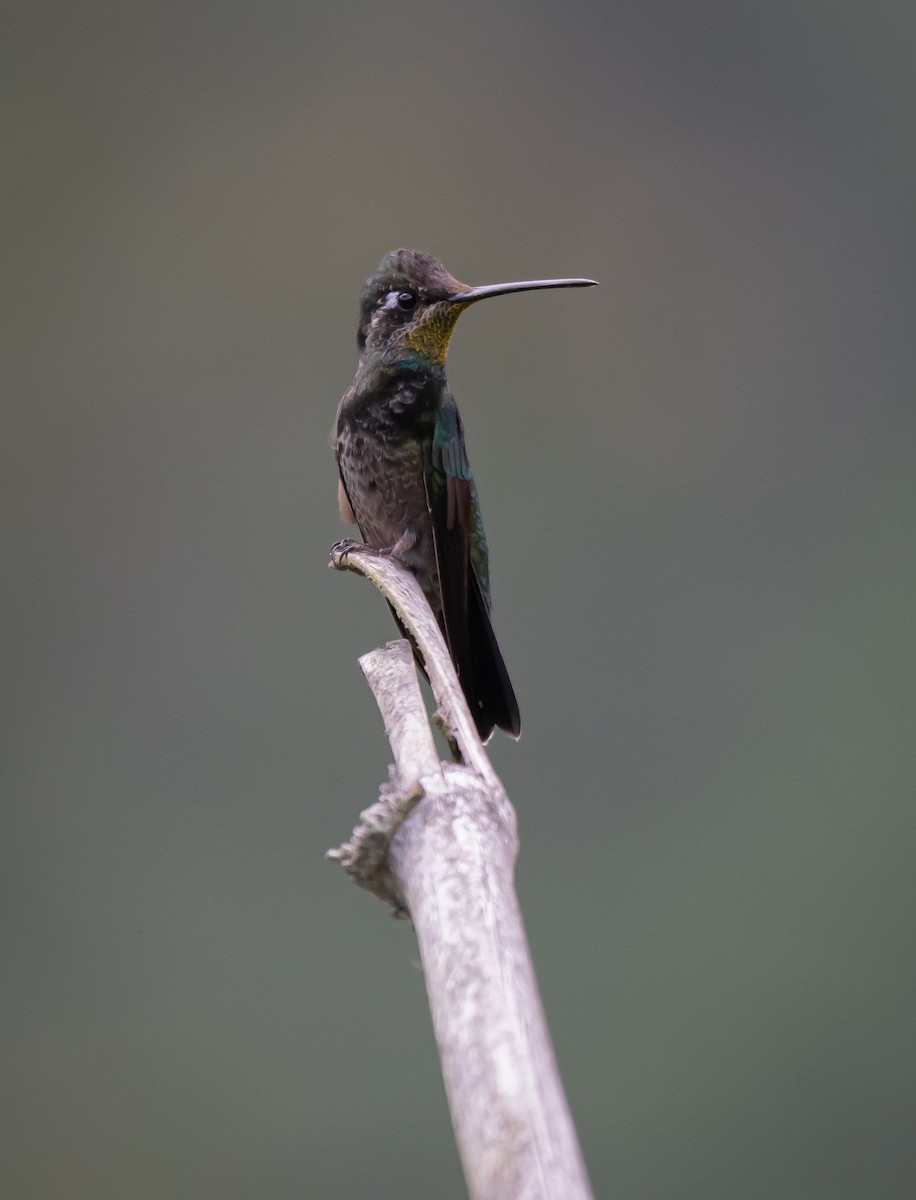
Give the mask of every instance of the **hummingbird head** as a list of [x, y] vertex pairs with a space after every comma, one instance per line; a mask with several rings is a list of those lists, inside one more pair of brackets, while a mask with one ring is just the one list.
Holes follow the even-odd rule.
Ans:
[[469, 289], [457, 280], [436, 259], [417, 251], [401, 249], [390, 252], [383, 258], [376, 273], [366, 281], [361, 294], [358, 342], [361, 352], [389, 354], [392, 350], [406, 360], [416, 357], [433, 365], [444, 365], [451, 333], [463, 307], [451, 301], [453, 296]]
[[445, 363], [451, 334], [462, 311], [480, 299], [509, 292], [544, 288], [590, 286], [596, 281], [585, 279], [542, 280], [471, 287], [456, 280], [439, 261], [419, 251], [401, 249], [390, 252], [383, 258], [376, 273], [366, 281], [361, 294], [358, 344], [362, 354], [379, 355], [392, 364], [441, 366]]

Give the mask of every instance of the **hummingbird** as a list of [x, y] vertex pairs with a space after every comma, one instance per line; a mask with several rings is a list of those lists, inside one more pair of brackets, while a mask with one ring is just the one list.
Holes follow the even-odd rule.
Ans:
[[400, 249], [389, 252], [362, 288], [357, 339], [360, 355], [355, 378], [341, 399], [336, 416], [336, 456], [339, 473], [338, 501], [342, 521], [357, 524], [364, 543], [377, 551], [390, 554], [415, 575], [440, 626], [481, 739], [485, 742], [497, 726], [518, 739], [521, 727], [518, 704], [491, 625], [488, 551], [477, 492], [466, 452], [463, 425], [446, 380], [445, 365], [451, 334], [462, 311], [485, 298], [526, 290], [593, 286], [594, 280], [579, 278], [537, 280], [472, 287], [458, 281], [433, 257], [415, 250]]

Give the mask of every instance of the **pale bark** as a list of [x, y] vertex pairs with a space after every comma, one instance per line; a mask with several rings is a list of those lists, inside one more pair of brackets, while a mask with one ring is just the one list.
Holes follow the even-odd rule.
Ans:
[[462, 763], [439, 761], [408, 642], [401, 640], [366, 655], [359, 662], [381, 710], [395, 761], [377, 802], [363, 813], [350, 841], [331, 853], [355, 880], [410, 915], [417, 936], [449, 1106], [470, 1195], [476, 1200], [588, 1200], [592, 1195], [551, 1046], [514, 887], [514, 865], [518, 850], [516, 815], [479, 738], [435, 618], [413, 576], [392, 559], [344, 542], [332, 551], [332, 565], [367, 575], [391, 602], [420, 649], [444, 729], [460, 752]]

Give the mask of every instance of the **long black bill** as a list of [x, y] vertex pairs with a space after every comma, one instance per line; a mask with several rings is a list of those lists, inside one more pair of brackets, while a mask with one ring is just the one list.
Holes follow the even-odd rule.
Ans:
[[455, 293], [448, 297], [448, 302], [469, 304], [484, 298], [510, 293], [541, 289], [596, 286], [597, 281], [584, 278], [568, 278], [514, 282], [473, 287], [465, 291]]

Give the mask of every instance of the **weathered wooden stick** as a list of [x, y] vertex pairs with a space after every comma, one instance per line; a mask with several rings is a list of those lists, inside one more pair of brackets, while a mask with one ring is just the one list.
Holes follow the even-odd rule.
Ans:
[[332, 551], [332, 565], [367, 575], [392, 604], [420, 650], [442, 720], [462, 753], [462, 764], [441, 762], [437, 757], [408, 642], [401, 640], [359, 660], [379, 705], [396, 762], [376, 804], [364, 812], [351, 841], [331, 853], [357, 881], [410, 914], [417, 936], [452, 1120], [470, 1194], [477, 1200], [589, 1200], [592, 1195], [552, 1050], [514, 887], [514, 865], [518, 848], [515, 813], [481, 743], [435, 618], [414, 577], [393, 559], [345, 542]]

